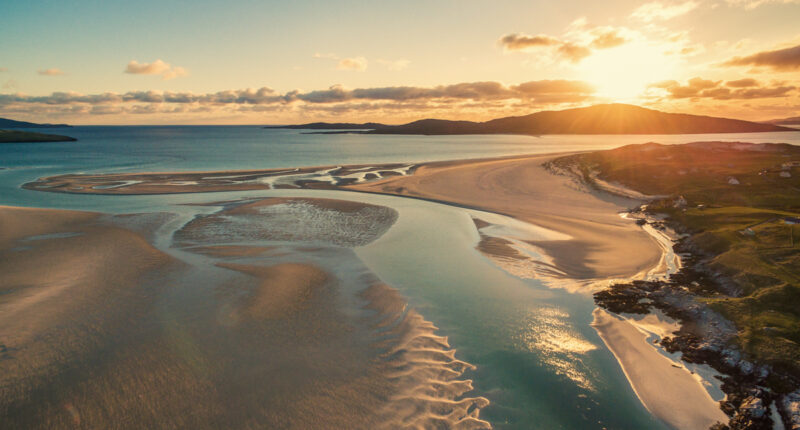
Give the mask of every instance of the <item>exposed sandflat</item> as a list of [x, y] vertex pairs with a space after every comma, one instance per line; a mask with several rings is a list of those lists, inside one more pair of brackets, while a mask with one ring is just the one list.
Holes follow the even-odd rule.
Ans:
[[674, 362], [660, 354], [646, 340], [647, 336], [630, 323], [598, 307], [594, 312], [593, 326], [617, 359], [640, 400], [651, 413], [672, 427], [678, 429], [707, 429], [716, 422], [727, 422], [728, 418], [698, 381], [684, 368], [673, 367]]
[[580, 279], [628, 278], [655, 266], [661, 258], [661, 251], [653, 239], [631, 221], [622, 219], [617, 213], [640, 203], [633, 199], [618, 198], [582, 190], [567, 177], [556, 175], [546, 170], [541, 164], [555, 157], [551, 155], [536, 155], [524, 157], [433, 163], [420, 166], [413, 175], [393, 177], [378, 181], [344, 187], [351, 190], [424, 198], [462, 205], [507, 215], [569, 235], [573, 240], [540, 242], [535, 244], [546, 250], [558, 267], [571, 277]]

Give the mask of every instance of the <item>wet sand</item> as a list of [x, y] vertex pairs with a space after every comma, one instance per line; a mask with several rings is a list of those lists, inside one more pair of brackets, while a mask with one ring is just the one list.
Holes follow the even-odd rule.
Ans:
[[[395, 289], [380, 282], [360, 262], [350, 247], [377, 239], [396, 218], [392, 210], [378, 206], [322, 199], [266, 199], [223, 205], [218, 213], [200, 214], [176, 231], [172, 245], [185, 262], [152, 246], [147, 240], [159, 226], [137, 215], [115, 216], [82, 212], [0, 207], [0, 415], [8, 428], [429, 428], [433, 427], [490, 428], [478, 415], [488, 400], [467, 395], [473, 385], [461, 375], [474, 367], [457, 359], [446, 338], [436, 334], [437, 328], [415, 311]], [[282, 232], [304, 221], [303, 210], [314, 221], [331, 223], [341, 234], [327, 237], [321, 225], [292, 236], [242, 235], [268, 226]], [[240, 228], [229, 231], [216, 222], [223, 218]], [[341, 223], [346, 214], [368, 222]], [[149, 231], [136, 232], [127, 226], [150, 225]]]
[[649, 411], [675, 429], [705, 430], [717, 422], [727, 423], [728, 417], [720, 410], [718, 405], [697, 380], [685, 367], [675, 367], [675, 362], [660, 354], [653, 346], [648, 344], [646, 335], [629, 322], [602, 309], [598, 308], [593, 312], [594, 320], [592, 324], [619, 362], [638, 397]]
[[433, 163], [419, 166], [413, 175], [396, 177], [344, 187], [353, 190], [422, 198], [449, 203], [506, 215], [568, 235], [571, 240], [539, 241], [532, 244], [545, 250], [560, 271], [570, 278], [580, 280], [602, 280], [635, 277], [656, 265], [661, 257], [661, 252], [654, 240], [631, 221], [620, 218], [619, 212], [638, 205], [641, 201], [585, 190], [568, 177], [551, 173], [542, 164], [554, 158], [552, 154], [525, 157]]
[[[565, 277], [586, 282], [633, 278], [654, 267], [661, 257], [661, 252], [651, 237], [631, 221], [619, 218], [619, 212], [637, 205], [642, 201], [585, 189], [568, 176], [554, 174], [543, 167], [543, 163], [553, 159], [556, 155], [534, 155], [475, 160], [466, 160], [426, 163], [405, 168], [400, 164], [377, 166], [329, 166], [293, 169], [273, 169], [258, 171], [73, 175], [62, 175], [43, 179], [23, 185], [27, 188], [41, 191], [98, 194], [152, 194], [213, 191], [231, 191], [276, 188], [275, 178], [285, 178], [280, 187], [339, 189], [420, 198], [502, 214], [568, 235], [571, 240], [541, 240], [529, 244], [544, 249]], [[317, 172], [316, 180], [297, 173], [307, 174]], [[359, 181], [348, 180], [354, 174], [358, 174]]]
[[[620, 212], [640, 204], [639, 200], [587, 189], [569, 176], [555, 174], [543, 167], [555, 154], [492, 159], [439, 162], [417, 165], [410, 174], [368, 178], [358, 183], [318, 182], [297, 182], [292, 186], [337, 189], [417, 198], [499, 214], [551, 230], [553, 234], [534, 235], [534, 240], [526, 237], [499, 237], [483, 233], [492, 223], [477, 218], [476, 225], [481, 237], [478, 249], [511, 273], [525, 278], [530, 269], [537, 275], [562, 280], [575, 291], [591, 292], [592, 288], [615, 280], [642, 277], [662, 263], [663, 251], [656, 240], [631, 220], [620, 217]], [[284, 222], [297, 216], [292, 208], [312, 209], [322, 214], [357, 212], [364, 208], [337, 207], [338, 203], [267, 199], [252, 203], [237, 204], [219, 213], [195, 219], [175, 235], [176, 243], [188, 250], [197, 249], [199, 254], [219, 258], [237, 254], [228, 246], [241, 246], [241, 240], [305, 240], [308, 236], [329, 245], [354, 246], [368, 242], [386, 230], [379, 219], [388, 215], [368, 209], [354, 226], [340, 221], [339, 226], [351, 226], [365, 235], [343, 239], [327, 233], [319, 234], [317, 227], [301, 231], [253, 230], [250, 217], [274, 216], [271, 222]], [[674, 426], [676, 416], [666, 411], [685, 409], [690, 421], [678, 423], [692, 426], [712, 418], [724, 420], [716, 403], [696, 400], [709, 397], [698, 381], [682, 370], [690, 378], [672, 378], [673, 366], [657, 366], [646, 372], [630, 363], [631, 354], [635, 354], [651, 366], [659, 352], [643, 341], [634, 342], [630, 330], [621, 335], [610, 317], [595, 326], [610, 350], [614, 352], [641, 400], [654, 414]], [[89, 180], [80, 174], [41, 179], [28, 187], [44, 191], [115, 194], [155, 192], [147, 182], [125, 183], [120, 175], [96, 175]], [[156, 190], [172, 192], [209, 191], [223, 189], [239, 190], [241, 185], [204, 184], [209, 187], [174, 183], [154, 185]], [[222, 265], [256, 279], [270, 279], [259, 269]], [[135, 181], [174, 181], [181, 174], [161, 174], [158, 178], [138, 176]], [[676, 386], [670, 391], [652, 391], [659, 386], [651, 381], [665, 378]], [[247, 175], [253, 172], [217, 172], [213, 177]], [[196, 173], [192, 180], [204, 177], [208, 173]], [[290, 303], [306, 303], [294, 296]], [[265, 189], [271, 186], [263, 181], [257, 185]], [[271, 248], [267, 253], [284, 252]], [[617, 353], [631, 348], [630, 354]], [[683, 391], [696, 394], [683, 396]], [[359, 170], [358, 166], [345, 169]]]

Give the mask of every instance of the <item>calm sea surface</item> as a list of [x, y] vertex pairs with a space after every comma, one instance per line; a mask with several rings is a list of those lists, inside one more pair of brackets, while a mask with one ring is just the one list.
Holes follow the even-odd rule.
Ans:
[[[800, 132], [730, 135], [632, 136], [432, 136], [307, 135], [293, 130], [267, 130], [256, 127], [95, 127], [51, 130], [80, 139], [74, 143], [0, 144], [0, 204], [127, 213], [168, 211], [190, 220], [200, 210], [216, 210], [179, 204], [258, 196], [316, 196], [358, 200], [396, 208], [400, 219], [381, 239], [355, 250], [359, 258], [384, 281], [400, 290], [426, 318], [434, 323], [457, 351], [457, 357], [478, 367], [464, 376], [474, 381], [475, 390], [470, 395], [487, 397], [491, 402], [480, 415], [498, 428], [584, 429], [588, 428], [641, 429], [663, 428], [638, 401], [616, 361], [590, 326], [593, 303], [590, 297], [547, 288], [538, 281], [518, 279], [497, 268], [473, 249], [478, 237], [468, 213], [461, 209], [418, 200], [340, 192], [295, 190], [150, 196], [102, 196], [57, 194], [22, 190], [19, 185], [37, 178], [62, 173], [217, 170], [290, 167], [340, 164], [426, 161], [611, 148], [627, 144], [648, 142], [675, 143], [709, 140], [800, 143]], [[161, 246], [168, 249], [171, 231], [165, 231]]]

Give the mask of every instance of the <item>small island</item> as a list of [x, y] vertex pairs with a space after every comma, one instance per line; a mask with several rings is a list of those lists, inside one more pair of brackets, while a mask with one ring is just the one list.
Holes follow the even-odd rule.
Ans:
[[22, 121], [18, 121], [4, 118], [0, 118], [0, 143], [24, 143], [47, 142], [58, 142], [77, 141], [77, 139], [68, 136], [33, 132], [24, 131], [17, 129], [24, 128], [30, 129], [33, 128], [69, 128], [70, 126], [66, 124], [51, 124], [47, 123], [41, 124]]
[[0, 143], [24, 143], [47, 142], [57, 142], [78, 141], [75, 138], [67, 136], [50, 134], [29, 132], [16, 130], [0, 130]]

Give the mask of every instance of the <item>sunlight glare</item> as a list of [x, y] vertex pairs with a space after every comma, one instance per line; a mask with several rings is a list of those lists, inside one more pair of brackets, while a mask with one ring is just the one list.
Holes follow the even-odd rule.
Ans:
[[579, 71], [581, 78], [591, 83], [597, 90], [596, 96], [611, 99], [616, 102], [631, 102], [640, 96], [646, 89], [649, 84], [669, 79], [674, 79], [678, 61], [675, 56], [664, 54], [662, 47], [639, 42], [634, 42], [615, 48], [598, 51], [581, 63], [579, 67]]

